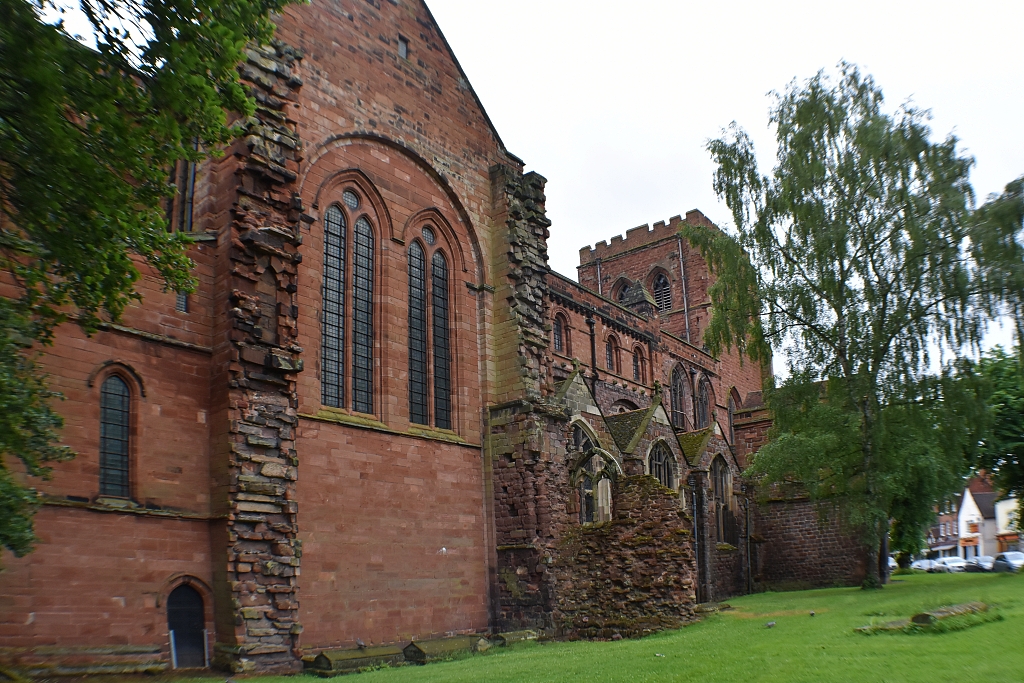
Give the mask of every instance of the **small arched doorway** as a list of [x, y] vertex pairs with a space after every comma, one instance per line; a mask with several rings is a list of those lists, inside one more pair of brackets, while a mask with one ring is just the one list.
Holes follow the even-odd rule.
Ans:
[[171, 592], [167, 601], [167, 615], [173, 668], [204, 668], [208, 664], [204, 605], [202, 595], [191, 586], [183, 583]]

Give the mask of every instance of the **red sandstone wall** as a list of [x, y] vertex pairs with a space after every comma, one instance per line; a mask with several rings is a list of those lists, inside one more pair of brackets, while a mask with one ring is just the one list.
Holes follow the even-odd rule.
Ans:
[[67, 648], [86, 646], [157, 645], [166, 656], [168, 649], [166, 597], [184, 574], [200, 579], [203, 585], [194, 584], [206, 598], [208, 616], [213, 616], [208, 587], [211, 583], [208, 524], [202, 520], [160, 518], [155, 516], [97, 512], [80, 509], [44, 506], [35, 517], [40, 542], [33, 553], [19, 560], [4, 552], [0, 596], [0, 642], [5, 647], [57, 646]]
[[866, 568], [863, 548], [840, 525], [834, 514], [823, 520], [814, 505], [806, 499], [771, 501], [758, 505], [755, 510], [754, 577], [755, 585], [762, 589], [798, 589], [812, 587], [838, 585], [856, 585], [864, 579]]
[[480, 454], [479, 448], [377, 433], [303, 419], [296, 448], [303, 455], [298, 486], [302, 548], [302, 571], [299, 581], [304, 650], [353, 644], [357, 638], [367, 643], [391, 642], [461, 631], [486, 630], [488, 623]]

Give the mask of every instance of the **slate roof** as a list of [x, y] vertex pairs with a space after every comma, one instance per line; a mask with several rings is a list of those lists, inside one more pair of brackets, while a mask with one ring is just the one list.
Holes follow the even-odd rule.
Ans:
[[641, 409], [610, 415], [605, 418], [606, 425], [620, 451], [626, 453], [636, 433], [646, 425], [646, 419], [649, 409], [643, 408]]
[[995, 509], [994, 507], [998, 494], [991, 492], [973, 493], [972, 495], [984, 519], [995, 519]]

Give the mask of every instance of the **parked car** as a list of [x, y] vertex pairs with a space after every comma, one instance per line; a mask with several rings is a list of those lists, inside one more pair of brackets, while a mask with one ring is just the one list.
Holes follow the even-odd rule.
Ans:
[[940, 573], [961, 572], [965, 571], [966, 565], [966, 561], [958, 556], [953, 556], [938, 559], [929, 571], [933, 573]]
[[898, 563], [893, 556], [888, 556], [888, 568], [890, 572], [897, 570], [899, 567]]
[[980, 556], [969, 559], [965, 568], [965, 572], [991, 572], [993, 569], [994, 558], [991, 556]]
[[911, 562], [911, 569], [923, 571], [930, 571], [933, 566], [934, 566], [935, 562], [934, 560], [926, 559], [921, 559]]
[[1024, 552], [1012, 551], [996, 554], [992, 571], [999, 572], [1019, 572], [1024, 566]]

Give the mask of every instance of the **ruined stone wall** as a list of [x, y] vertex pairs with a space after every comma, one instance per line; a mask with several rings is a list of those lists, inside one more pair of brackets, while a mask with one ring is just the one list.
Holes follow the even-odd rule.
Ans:
[[844, 529], [834, 513], [822, 517], [815, 505], [805, 498], [774, 500], [759, 504], [754, 511], [753, 565], [755, 589], [791, 590], [815, 587], [856, 585], [863, 581], [866, 569], [864, 550], [851, 533]]
[[566, 528], [560, 539], [549, 570], [555, 574], [557, 601], [553, 616], [556, 632], [565, 637], [609, 638], [617, 634], [625, 637], [642, 635], [660, 629], [677, 627], [694, 620], [694, 566], [690, 542], [692, 526], [681, 509], [676, 493], [661, 486], [651, 476], [622, 476], [615, 484], [613, 494], [615, 509], [613, 521], [590, 526]]
[[301, 55], [279, 41], [274, 46], [249, 50], [241, 71], [257, 102], [256, 114], [247, 122], [247, 135], [231, 149], [237, 164], [237, 187], [230, 222], [219, 242], [224, 253], [221, 293], [228, 303], [215, 340], [214, 418], [217, 435], [214, 467], [215, 507], [226, 519], [215, 531], [213, 567], [217, 594], [217, 644], [214, 650], [215, 664], [237, 671], [296, 670], [295, 646], [301, 629], [298, 617], [297, 577], [301, 550], [296, 538], [298, 508], [294, 496], [299, 462], [295, 446], [297, 372], [302, 371], [301, 348], [295, 343], [297, 274], [300, 217], [303, 209], [294, 187], [302, 147], [289, 112], [302, 82], [293, 72]]

